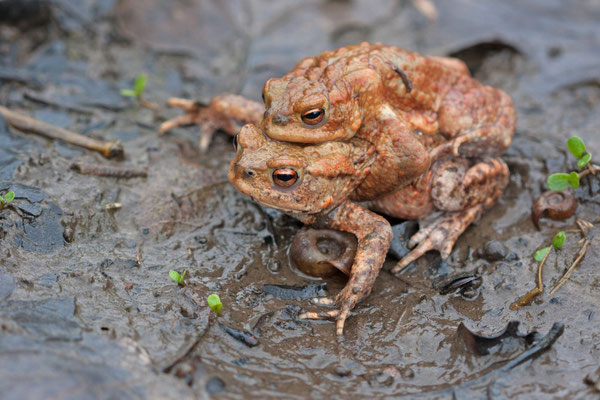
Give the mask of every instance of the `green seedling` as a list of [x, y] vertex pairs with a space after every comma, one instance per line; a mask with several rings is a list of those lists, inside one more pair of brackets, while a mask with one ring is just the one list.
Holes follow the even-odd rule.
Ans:
[[547, 182], [549, 189], [558, 191], [564, 190], [570, 187], [575, 189], [579, 187], [579, 177], [577, 172], [574, 171], [569, 174], [565, 173], [556, 173], [551, 175], [547, 178]]
[[207, 302], [210, 309], [218, 315], [220, 315], [222, 307], [222, 303], [218, 295], [216, 294], [212, 294], [207, 297]]
[[552, 242], [552, 246], [548, 246], [540, 249], [535, 252], [533, 257], [537, 262], [541, 262], [545, 258], [547, 253], [551, 250], [551, 247], [554, 247], [555, 250], [561, 249], [563, 246], [566, 239], [566, 234], [562, 231], [558, 231], [555, 235]]
[[567, 142], [567, 146], [572, 155], [578, 159], [582, 158], [582, 157], [586, 152], [586, 148], [584, 143], [582, 139], [576, 136], [573, 136], [569, 138]]
[[545, 257], [548, 252], [551, 248], [551, 246], [548, 246], [538, 250], [534, 253], [534, 258], [537, 262], [541, 262]]
[[8, 191], [4, 196], [0, 196], [0, 209], [2, 209], [7, 205], [13, 201], [15, 197], [15, 193], [12, 191]]
[[120, 93], [122, 96], [135, 98], [139, 100], [142, 98], [142, 95], [147, 83], [147, 74], [141, 74], [136, 77], [133, 88], [129, 89], [121, 89]]
[[169, 273], [170, 278], [179, 285], [182, 286], [185, 284], [184, 280], [187, 270], [186, 268], [181, 275], [176, 271], [174, 270], [170, 270]]
[[558, 231], [553, 238], [552, 244], [555, 249], [557, 250], [562, 248], [566, 238], [565, 233], [562, 231]]
[[580, 170], [588, 165], [588, 170], [579, 173], [574, 171], [569, 173], [557, 173], [550, 175], [547, 179], [548, 187], [552, 190], [563, 190], [571, 187], [576, 190], [580, 184], [580, 178], [589, 173], [595, 174], [597, 171], [597, 166], [593, 166], [590, 164], [592, 157], [591, 153], [587, 152], [586, 147], [582, 139], [576, 136], [571, 136], [566, 143], [569, 151], [577, 160], [577, 166]]

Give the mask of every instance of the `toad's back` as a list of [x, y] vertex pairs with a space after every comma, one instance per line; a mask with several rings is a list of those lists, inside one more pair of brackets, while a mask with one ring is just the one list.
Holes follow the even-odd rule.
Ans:
[[[392, 46], [386, 46], [379, 43], [372, 44], [364, 42], [359, 44], [324, 52], [317, 56], [303, 59], [287, 74], [282, 79], [291, 79], [302, 76], [310, 81], [319, 81], [331, 90], [343, 78], [353, 75], [353, 82], [358, 83], [352, 88], [360, 93], [364, 92], [369, 95], [364, 100], [366, 104], [377, 102], [378, 95], [395, 109], [410, 112], [416, 111], [425, 112], [429, 111], [435, 113], [438, 109], [443, 98], [458, 81], [472, 80], [465, 65], [460, 60], [445, 58], [427, 57]], [[378, 74], [379, 79], [373, 83], [372, 70]]]

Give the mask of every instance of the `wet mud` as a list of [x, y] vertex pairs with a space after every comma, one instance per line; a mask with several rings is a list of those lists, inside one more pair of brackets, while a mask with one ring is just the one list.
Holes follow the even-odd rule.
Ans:
[[[4, 399], [45, 398], [261, 399], [440, 398], [584, 399], [597, 397], [600, 353], [599, 224], [589, 229], [587, 254], [559, 291], [548, 294], [582, 246], [574, 218], [597, 222], [600, 212], [600, 179], [587, 177], [574, 193], [579, 202], [575, 215], [559, 222], [542, 216], [537, 230], [530, 216], [534, 200], [545, 191], [547, 174], [576, 168], [564, 144], [571, 134], [582, 137], [593, 155], [600, 154], [600, 6], [593, 2], [517, 1], [432, 1], [436, 14], [427, 13], [420, 1], [238, 1], [84, 0], [79, 2], [6, 0], [0, 7], [11, 7], [10, 15], [0, 12], [0, 105], [102, 141], [121, 140], [125, 159], [109, 162], [97, 153], [16, 130], [0, 117], [0, 194], [13, 189], [17, 198], [0, 212], [0, 390]], [[514, 99], [519, 119], [514, 141], [504, 157], [511, 171], [510, 183], [501, 200], [461, 236], [449, 260], [441, 261], [437, 253], [428, 254], [397, 277], [388, 272], [405, 250], [406, 237], [417, 228], [414, 223], [393, 220], [395, 240], [371, 295], [350, 314], [343, 339], [336, 337], [333, 322], [299, 320], [300, 312], [322, 310], [307, 300], [315, 294], [337, 295], [347, 279], [340, 272], [324, 279], [306, 275], [290, 261], [289, 246], [302, 224], [273, 210], [264, 209], [236, 191], [226, 180], [226, 166], [234, 154], [230, 136], [217, 134], [206, 155], [197, 151], [198, 133], [194, 126], [158, 136], [157, 125], [179, 112], [162, 106], [171, 95], [204, 100], [228, 90], [259, 100], [264, 80], [287, 73], [301, 58], [361, 40], [379, 41], [433, 55], [453, 55], [464, 60], [478, 79], [507, 91]], [[512, 310], [509, 306], [535, 287], [537, 264], [532, 253], [549, 244], [557, 230], [568, 231], [564, 249], [550, 254], [543, 271], [544, 292], [529, 305]], [[74, 163], [126, 166], [147, 176], [91, 176], [71, 167]], [[144, 99], [162, 105], [154, 111], [120, 95], [141, 72], [149, 75]], [[220, 317], [209, 311], [205, 297], [217, 292], [224, 304]], [[169, 270], [186, 271], [185, 286], [169, 280]]]

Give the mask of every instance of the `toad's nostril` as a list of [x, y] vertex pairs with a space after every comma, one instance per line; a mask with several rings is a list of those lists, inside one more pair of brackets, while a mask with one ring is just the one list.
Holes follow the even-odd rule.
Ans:
[[248, 170], [245, 170], [245, 173], [246, 177], [251, 178], [255, 177], [256, 176], [256, 172], [250, 169], [246, 169]]

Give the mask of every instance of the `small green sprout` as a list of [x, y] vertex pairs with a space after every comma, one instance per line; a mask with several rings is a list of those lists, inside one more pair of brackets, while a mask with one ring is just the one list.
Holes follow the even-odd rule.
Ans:
[[567, 146], [569, 150], [574, 157], [578, 159], [581, 158], [586, 151], [586, 149], [585, 145], [583, 141], [580, 137], [576, 136], [573, 136], [569, 138], [567, 142]]
[[566, 237], [564, 231], [560, 231], [555, 234], [552, 242], [552, 246], [549, 246], [540, 249], [535, 252], [533, 257], [537, 262], [541, 262], [545, 258], [547, 253], [551, 250], [553, 246], [555, 250], [561, 249], [565, 241]]
[[554, 236], [552, 244], [555, 249], [561, 249], [565, 241], [566, 237], [564, 232], [563, 231], [559, 231]]
[[591, 160], [592, 156], [590, 153], [585, 153], [577, 162], [577, 166], [578, 168], [582, 168], [586, 166]]
[[578, 173], [574, 171], [569, 174], [565, 173], [557, 173], [550, 175], [547, 179], [548, 186], [551, 190], [555, 190], [559, 191], [571, 187], [575, 189], [579, 187], [580, 183]]
[[147, 83], [147, 74], [139, 74], [136, 78], [132, 89], [121, 89], [120, 94], [126, 97], [133, 97], [141, 100], [142, 95]]
[[551, 248], [551, 246], [550, 246], [540, 249], [534, 253], [534, 258], [537, 262], [541, 262], [544, 258], [548, 252]]
[[[571, 187], [576, 190], [580, 184], [580, 177], [588, 173], [584, 171], [581, 175], [574, 171], [570, 173], [557, 173], [550, 175], [547, 179], [548, 187], [552, 190], [563, 190]], [[576, 136], [571, 136], [567, 142], [567, 146], [570, 152], [577, 160], [577, 166], [580, 170], [588, 165], [592, 158], [591, 153], [587, 152], [586, 146], [581, 138]]]
[[15, 197], [15, 193], [12, 191], [8, 191], [4, 196], [0, 196], [0, 210], [13, 201]]
[[170, 270], [169, 273], [170, 278], [179, 285], [182, 286], [185, 284], [184, 281], [185, 276], [187, 271], [187, 269], [185, 269], [181, 275], [176, 271], [174, 270]]
[[210, 309], [218, 315], [220, 315], [222, 307], [222, 303], [218, 295], [216, 294], [212, 294], [207, 297], [207, 302]]

